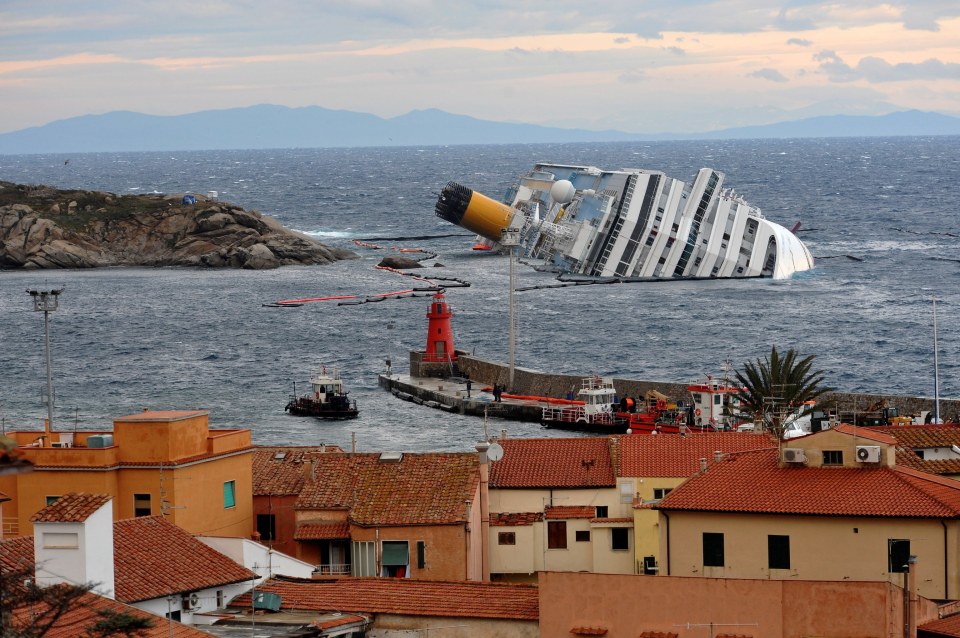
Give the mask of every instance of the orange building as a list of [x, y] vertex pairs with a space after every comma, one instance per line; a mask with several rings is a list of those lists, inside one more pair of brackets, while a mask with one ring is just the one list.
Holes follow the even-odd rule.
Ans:
[[224, 536], [248, 536], [252, 530], [252, 446], [250, 429], [210, 430], [207, 411], [146, 411], [115, 419], [113, 431], [55, 432], [21, 431], [7, 432], [7, 436], [15, 440], [23, 457], [34, 464], [33, 472], [0, 476], [0, 491], [12, 497], [3, 509], [3, 537], [33, 534], [30, 517], [63, 494], [79, 491], [108, 494], [114, 498], [114, 520], [161, 514], [170, 522], [191, 533]]

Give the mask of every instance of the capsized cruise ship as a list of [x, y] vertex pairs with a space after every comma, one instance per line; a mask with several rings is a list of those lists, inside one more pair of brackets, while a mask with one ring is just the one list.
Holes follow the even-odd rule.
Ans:
[[479, 235], [486, 246], [499, 247], [504, 230], [519, 231], [517, 254], [558, 272], [595, 277], [638, 278], [642, 279], [767, 277], [783, 279], [814, 267], [813, 255], [793, 232], [764, 218], [759, 208], [751, 205], [731, 189], [723, 188], [724, 174], [710, 168], [700, 169], [692, 185], [656, 171], [642, 169], [602, 170], [595, 167], [541, 163], [519, 180], [502, 203], [452, 181], [444, 187], [436, 204], [436, 215]]

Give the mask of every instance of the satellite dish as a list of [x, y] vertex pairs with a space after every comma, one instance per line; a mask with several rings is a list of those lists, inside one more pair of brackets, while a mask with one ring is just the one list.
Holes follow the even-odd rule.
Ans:
[[498, 461], [503, 458], [504, 451], [502, 447], [497, 442], [492, 442], [486, 452], [487, 458], [491, 461]]

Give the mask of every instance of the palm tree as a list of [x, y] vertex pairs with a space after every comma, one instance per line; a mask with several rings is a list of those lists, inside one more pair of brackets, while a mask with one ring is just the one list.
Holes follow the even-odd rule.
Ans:
[[821, 386], [825, 374], [821, 371], [811, 371], [814, 355], [800, 359], [798, 354], [792, 347], [782, 356], [773, 345], [770, 354], [765, 360], [744, 363], [743, 371], [736, 371], [735, 375], [741, 389], [737, 395], [742, 411], [752, 414], [755, 421], [761, 421], [778, 439], [782, 439], [788, 416], [802, 416], [814, 410], [812, 405], [806, 405], [834, 389]]

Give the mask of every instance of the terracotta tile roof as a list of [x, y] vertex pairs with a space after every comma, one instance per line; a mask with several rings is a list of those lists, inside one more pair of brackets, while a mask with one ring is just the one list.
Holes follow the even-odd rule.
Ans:
[[544, 521], [544, 514], [541, 512], [529, 512], [525, 513], [490, 513], [490, 525], [495, 526], [520, 526], [531, 525], [536, 522]]
[[298, 525], [294, 536], [294, 540], [350, 539], [350, 528], [349, 523], [345, 521], [340, 522], [316, 522], [302, 523]]
[[778, 467], [776, 449], [738, 454], [714, 464], [705, 472], [691, 478], [672, 491], [656, 505], [654, 509], [699, 511], [812, 515], [917, 518], [960, 518], [960, 482], [903, 467], [849, 468], [790, 466]]
[[500, 441], [504, 451], [502, 459], [491, 464], [489, 484], [491, 488], [544, 488], [611, 487], [616, 485], [613, 464], [611, 460], [610, 439], [606, 437], [507, 439]]
[[104, 505], [110, 501], [112, 497], [108, 494], [92, 494], [80, 492], [69, 492], [39, 511], [31, 517], [31, 522], [71, 522], [76, 523], [83, 522]]
[[[108, 611], [151, 620], [153, 625], [135, 634], [142, 638], [210, 638], [210, 634], [177, 622], [171, 623], [165, 619], [138, 609], [92, 593], [86, 593], [43, 634], [45, 638], [73, 638], [95, 634], [87, 630], [103, 618], [98, 612]], [[14, 611], [14, 629], [32, 627], [36, 619], [44, 610], [35, 605], [32, 609], [22, 608]]]
[[877, 428], [861, 428], [880, 432], [895, 438], [900, 445], [908, 448], [915, 449], [938, 447], [949, 447], [953, 445], [960, 445], [960, 425], [956, 424], [943, 425], [919, 425], [897, 426], [885, 426]]
[[459, 524], [466, 521], [466, 500], [475, 500], [479, 484], [479, 463], [476, 453], [404, 453], [400, 461], [382, 462], [379, 454], [328, 453], [319, 456], [315, 462], [315, 481], [305, 483], [295, 505], [296, 510], [348, 510], [350, 522], [360, 526], [389, 525]]
[[638, 638], [678, 638], [679, 634], [672, 632], [646, 631], [639, 633]]
[[925, 635], [930, 635], [960, 638], [960, 614], [955, 614], [920, 625], [917, 629]]
[[348, 614], [332, 619], [312, 622], [310, 626], [323, 630], [327, 630], [336, 627], [358, 623], [366, 622], [370, 620], [370, 619], [364, 616]]
[[705, 458], [712, 463], [715, 451], [730, 453], [777, 447], [775, 442], [768, 435], [743, 432], [724, 432], [720, 433], [689, 434], [682, 436], [672, 434], [650, 435], [626, 435], [618, 437], [620, 462], [617, 475], [625, 477], [689, 477], [700, 471], [700, 459]]
[[[500, 619], [537, 621], [539, 617], [538, 589], [536, 585], [495, 583], [470, 581], [433, 581], [414, 579], [382, 578], [363, 577], [328, 580], [273, 579], [258, 587], [258, 591], [266, 591], [280, 595], [283, 610], [324, 611], [339, 611], [347, 613], [379, 613], [418, 616]], [[239, 606], [249, 606], [250, 595], [246, 594], [233, 601]]]
[[862, 427], [841, 423], [832, 428], [834, 431], [843, 433], [863, 439], [868, 439], [876, 442], [891, 445], [897, 444], [897, 439], [887, 433], [889, 427], [880, 430], [876, 428]]
[[341, 452], [340, 448], [335, 446], [270, 447], [258, 446], [254, 449], [253, 466], [253, 496], [275, 496], [299, 494], [309, 469], [309, 460], [327, 452]]
[[921, 460], [920, 469], [927, 472], [940, 475], [960, 475], [960, 459], [933, 459], [931, 460]]
[[596, 517], [596, 508], [592, 506], [547, 506], [544, 513], [546, 519], [556, 520], [559, 519], [590, 519]]
[[634, 522], [634, 518], [624, 517], [619, 518], [592, 518], [590, 523], [605, 524], [628, 524], [632, 525]]
[[184, 530], [158, 516], [150, 516], [114, 522], [115, 584], [117, 599], [128, 603], [199, 590], [210, 587], [251, 580], [255, 574], [197, 539]]
[[35, 561], [34, 554], [34, 540], [33, 536], [18, 537], [0, 540], [0, 564], [4, 570], [16, 570], [28, 565], [33, 565]]

